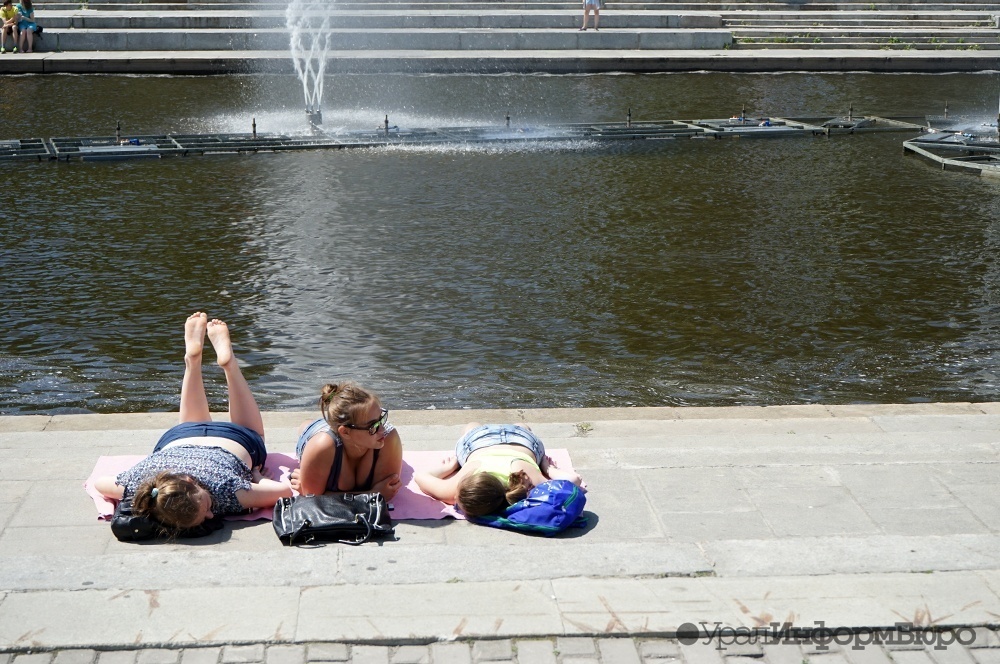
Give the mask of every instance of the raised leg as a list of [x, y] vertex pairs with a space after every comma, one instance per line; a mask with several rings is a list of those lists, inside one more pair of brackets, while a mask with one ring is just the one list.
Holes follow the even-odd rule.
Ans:
[[180, 402], [180, 423], [211, 421], [209, 406], [204, 387], [202, 372], [202, 354], [207, 325], [207, 315], [202, 312], [196, 312], [189, 317], [185, 323], [185, 371], [182, 384]]
[[217, 362], [224, 372], [227, 380], [230, 419], [234, 423], [248, 428], [264, 436], [264, 431], [262, 418], [257, 404], [233, 354], [229, 332], [226, 323], [216, 318], [208, 323], [207, 334], [217, 354]]

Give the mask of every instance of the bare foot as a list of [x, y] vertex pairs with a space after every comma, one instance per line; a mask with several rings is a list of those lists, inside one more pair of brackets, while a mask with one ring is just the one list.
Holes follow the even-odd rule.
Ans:
[[197, 312], [188, 317], [185, 323], [185, 356], [193, 359], [200, 358], [202, 354], [207, 323], [207, 315], [202, 312]]
[[217, 355], [217, 362], [220, 367], [224, 367], [230, 363], [233, 359], [233, 353], [228, 328], [226, 323], [218, 319], [214, 319], [208, 323], [207, 330], [207, 334]]

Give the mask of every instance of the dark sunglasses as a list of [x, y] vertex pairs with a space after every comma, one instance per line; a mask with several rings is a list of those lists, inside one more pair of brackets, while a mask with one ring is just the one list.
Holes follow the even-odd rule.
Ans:
[[366, 430], [370, 435], [374, 435], [378, 432], [379, 428], [384, 426], [387, 422], [389, 411], [384, 408], [380, 409], [380, 414], [379, 418], [361, 426], [350, 424], [342, 424], [347, 428], [355, 430]]

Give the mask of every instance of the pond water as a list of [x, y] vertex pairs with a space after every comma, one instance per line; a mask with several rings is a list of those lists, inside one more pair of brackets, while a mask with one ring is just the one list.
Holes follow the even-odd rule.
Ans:
[[[94, 163], [3, 163], [1, 176], [0, 410], [3, 414], [175, 410], [182, 371], [182, 320], [198, 308], [228, 321], [245, 371], [263, 408], [311, 409], [323, 381], [349, 377], [375, 389], [390, 408], [446, 408], [965, 401], [1000, 400], [1000, 182], [940, 170], [901, 152], [906, 133], [819, 138], [602, 144], [591, 143], [372, 149]], [[635, 120], [730, 117], [744, 105], [754, 115], [832, 115], [847, 112], [902, 115], [953, 113], [977, 121], [996, 121], [998, 75], [764, 75], [676, 74], [568, 76], [335, 76], [326, 80], [325, 127], [375, 128], [386, 114], [400, 127], [500, 124], [508, 112], [514, 124], [623, 120], [629, 107]], [[111, 135], [118, 120], [126, 133], [190, 133], [243, 131], [306, 132], [299, 82], [289, 76], [217, 77], [59, 76], [4, 78], [2, 138]], [[225, 409], [220, 371], [206, 372], [213, 408]]]

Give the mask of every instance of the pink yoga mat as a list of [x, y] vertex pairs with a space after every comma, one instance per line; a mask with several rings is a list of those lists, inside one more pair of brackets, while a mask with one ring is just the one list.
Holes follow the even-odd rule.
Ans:
[[[444, 456], [449, 455], [453, 451], [416, 451], [404, 450], [401, 477], [403, 487], [391, 501], [394, 508], [391, 515], [394, 520], [439, 519], [450, 517], [460, 519], [465, 519], [456, 508], [423, 494], [417, 486], [413, 478], [415, 472], [435, 468]], [[98, 512], [98, 519], [109, 520], [114, 510], [114, 502], [100, 494], [94, 487], [97, 478], [107, 475], [113, 476], [128, 469], [144, 457], [139, 455], [122, 456], [103, 456], [99, 458], [92, 472], [84, 484], [85, 491], [93, 500]], [[287, 482], [291, 471], [298, 467], [298, 461], [294, 457], [280, 453], [269, 453], [265, 467], [266, 475], [271, 479]], [[560, 468], [572, 469], [572, 464], [568, 451], [564, 449], [553, 449], [546, 452]], [[272, 509], [259, 509], [249, 514], [226, 517], [235, 520], [271, 519]]]

